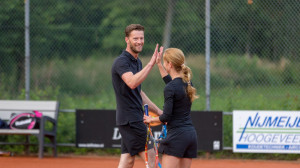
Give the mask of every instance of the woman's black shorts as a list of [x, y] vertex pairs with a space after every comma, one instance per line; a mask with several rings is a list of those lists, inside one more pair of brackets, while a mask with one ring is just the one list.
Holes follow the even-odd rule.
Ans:
[[176, 129], [168, 131], [166, 139], [164, 139], [161, 143], [159, 148], [159, 152], [165, 154], [177, 157], [184, 158], [196, 158], [197, 156], [197, 135], [195, 129], [192, 127], [188, 129], [184, 128], [185, 129]]

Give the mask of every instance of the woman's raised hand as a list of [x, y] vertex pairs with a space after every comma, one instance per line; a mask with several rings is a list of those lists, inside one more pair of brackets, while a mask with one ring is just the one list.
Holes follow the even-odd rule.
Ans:
[[160, 50], [157, 55], [156, 60], [156, 64], [162, 63], [161, 62], [161, 60], [163, 52], [163, 45], [162, 47], [161, 45]]

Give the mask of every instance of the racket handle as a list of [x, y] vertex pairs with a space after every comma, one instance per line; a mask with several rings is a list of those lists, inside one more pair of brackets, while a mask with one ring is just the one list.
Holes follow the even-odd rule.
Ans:
[[148, 104], [144, 104], [145, 115], [148, 116], [149, 116], [148, 109]]

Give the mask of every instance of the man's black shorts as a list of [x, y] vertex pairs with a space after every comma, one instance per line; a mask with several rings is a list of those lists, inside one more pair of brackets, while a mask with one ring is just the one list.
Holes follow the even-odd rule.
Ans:
[[[135, 122], [129, 123], [126, 125], [122, 125], [118, 126], [122, 137], [121, 142], [121, 154], [128, 153], [132, 156], [136, 155], [139, 153], [144, 151], [145, 150], [145, 146], [147, 134], [147, 128], [145, 124], [141, 121], [142, 122]], [[148, 149], [154, 148], [153, 147], [153, 145], [148, 145]]]

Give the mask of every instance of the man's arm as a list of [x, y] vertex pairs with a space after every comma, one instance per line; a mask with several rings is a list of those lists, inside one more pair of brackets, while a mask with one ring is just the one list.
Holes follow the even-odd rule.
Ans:
[[127, 85], [129, 87], [132, 89], [134, 89], [138, 86], [145, 80], [147, 76], [150, 72], [156, 62], [156, 58], [158, 54], [158, 44], [157, 44], [153, 55], [151, 59], [147, 65], [139, 72], [135, 74], [134, 74], [131, 72], [127, 72], [122, 75], [122, 79]]
[[162, 116], [163, 111], [156, 106], [147, 96], [143, 91], [141, 91], [141, 95], [143, 102], [143, 104], [148, 104], [149, 111], [151, 111], [155, 113], [160, 116], [161, 114]]

